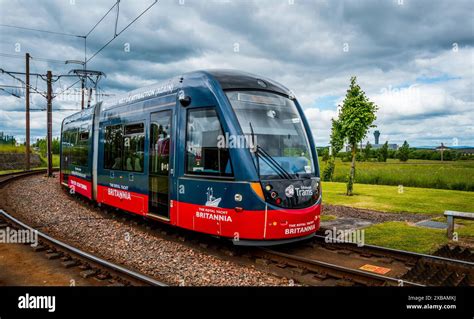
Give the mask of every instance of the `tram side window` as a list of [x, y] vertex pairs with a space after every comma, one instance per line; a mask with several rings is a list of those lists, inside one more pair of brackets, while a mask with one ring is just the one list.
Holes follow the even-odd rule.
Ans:
[[79, 158], [78, 153], [78, 132], [77, 128], [74, 128], [69, 131], [69, 144], [70, 148], [69, 152], [70, 156], [70, 162], [71, 164], [79, 166], [80, 165], [78, 159]]
[[228, 149], [218, 147], [218, 137], [223, 134], [219, 119], [215, 109], [196, 109], [188, 111], [186, 141], [186, 173], [191, 174], [229, 176], [233, 175], [231, 163]]
[[145, 137], [144, 132], [144, 123], [138, 123], [123, 126], [121, 125], [107, 126], [105, 129], [104, 168], [107, 169], [120, 170], [136, 172], [143, 172], [144, 162], [144, 141]]
[[63, 130], [62, 134], [61, 147], [62, 145], [61, 154], [61, 159], [62, 163], [61, 164], [64, 169], [68, 166], [70, 159], [70, 144], [69, 140], [70, 138], [70, 134], [68, 130]]
[[75, 134], [74, 138], [76, 142], [73, 148], [74, 155], [72, 160], [74, 165], [81, 166], [88, 166], [88, 160], [89, 138], [89, 131], [88, 127], [83, 127], [79, 130], [75, 130], [74, 133]]
[[126, 125], [124, 134], [123, 143], [123, 151], [124, 149], [123, 158], [123, 170], [137, 172], [143, 172], [144, 160], [144, 123], [137, 123], [135, 124]]
[[112, 126], [107, 126], [105, 129], [104, 152], [104, 168], [109, 169], [122, 170], [122, 153], [123, 133], [121, 125], [116, 125]]

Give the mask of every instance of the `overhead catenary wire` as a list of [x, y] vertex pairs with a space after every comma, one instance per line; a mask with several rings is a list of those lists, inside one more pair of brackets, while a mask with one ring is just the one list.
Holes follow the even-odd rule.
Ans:
[[[34, 61], [44, 62], [51, 63], [64, 64], [68, 61], [66, 60], [62, 60], [45, 58], [30, 56], [31, 60]], [[11, 54], [7, 53], [0, 52], [0, 56], [2, 57], [11, 58], [23, 59], [22, 60], [25, 58], [24, 55]]]
[[[89, 58], [84, 62], [87, 63], [91, 60], [98, 54], [114, 40], [119, 36], [125, 31], [142, 16], [158, 2], [158, 0], [154, 0], [154, 2], [150, 5], [136, 17], [118, 33], [116, 32], [117, 30], [118, 13], [117, 13], [115, 25], [115, 29], [114, 36], [98, 50]], [[121, 0], [117, 0], [116, 4], [118, 9], [118, 5], [120, 1]], [[115, 5], [106, 13], [108, 14]]]
[[82, 35], [61, 32], [46, 30], [39, 29], [26, 27], [16, 26], [14, 25], [0, 24], [0, 27], [5, 27], [19, 29], [44, 33], [73, 37], [84, 38], [84, 36]]
[[[50, 34], [64, 36], [80, 38], [84, 39], [84, 58], [83, 67], [85, 72], [87, 63], [97, 56], [103, 50], [114, 40], [124, 32], [139, 19], [159, 1], [155, 0], [121, 30], [117, 33], [119, 14], [120, 16], [120, 0], [117, 0], [109, 9], [94, 25], [85, 35], [47, 30], [42, 29], [19, 26], [4, 24], [0, 24], [0, 27], [4, 27]], [[114, 8], [116, 8], [116, 12], [114, 28], [114, 36], [90, 57], [87, 59], [87, 38], [97, 27]], [[81, 78], [63, 90], [53, 95], [54, 98], [60, 95], [73, 95], [67, 91], [82, 80], [87, 80], [88, 79], [96, 86], [96, 101], [99, 96], [110, 96], [104, 93], [100, 93], [101, 88], [97, 91], [98, 82], [99, 78], [95, 81], [87, 75], [84, 79]], [[38, 77], [47, 82], [48, 81], [43, 74], [33, 73], [29, 73], [30, 76], [36, 76], [36, 84], [34, 88], [31, 84], [28, 84], [28, 88], [35, 94], [39, 94], [46, 98], [47, 98], [47, 94], [38, 90], [37, 85]], [[67, 64], [68, 59], [66, 61], [54, 59], [30, 56], [31, 60], [42, 62], [53, 63]], [[27, 84], [15, 75], [25, 75], [25, 73], [21, 72], [6, 71], [0, 68], [1, 74], [6, 74], [23, 84], [26, 88]], [[50, 77], [49, 83], [60, 81], [61, 77], [75, 77], [78, 75], [63, 74], [56, 76]], [[5, 53], [0, 52], [0, 56], [10, 58], [14, 58], [23, 59], [24, 57], [20, 55]], [[4, 92], [21, 99], [21, 96], [5, 89], [4, 87], [0, 87], [0, 89]], [[14, 89], [15, 87], [11, 86], [10, 88]], [[20, 87], [16, 87], [16, 89], [20, 89]]]
[[113, 9], [114, 7], [118, 5], [120, 1], [118, 0], [102, 17], [89, 31], [85, 36], [86, 37], [88, 37], [94, 30], [104, 19]]
[[[11, 77], [22, 83], [26, 88], [26, 82], [25, 82], [14, 75], [15, 74], [24, 74], [20, 72], [14, 72], [6, 71], [2, 69], [0, 69], [0, 73], [9, 75]], [[35, 88], [34, 89], [31, 85], [31, 83], [28, 87], [32, 90], [40, 94], [44, 97], [46, 98], [46, 95], [43, 94]]]
[[[5, 27], [25, 30], [46, 33], [65, 36], [80, 38], [84, 38], [84, 69], [86, 68], [86, 64], [101, 52], [105, 48], [116, 38], [122, 34], [125, 31], [134, 23], [139, 19], [150, 9], [159, 1], [155, 0], [150, 5], [137, 16], [119, 32], [117, 33], [118, 20], [119, 16], [120, 10], [119, 11], [120, 0], [116, 0], [116, 2], [111, 7], [85, 35], [81, 35], [77, 34], [45, 30], [34, 28], [26, 27], [4, 24], [0, 24], [0, 27]], [[105, 18], [116, 6], [117, 12], [115, 20], [114, 32], [114, 36], [107, 42], [89, 58], [87, 58], [87, 38]], [[41, 61], [55, 63], [62, 63], [66, 61], [52, 59], [40, 58], [36, 58], [36, 60]], [[10, 54], [0, 53], [1, 56], [7, 57], [20, 58], [20, 56], [12, 55]]]

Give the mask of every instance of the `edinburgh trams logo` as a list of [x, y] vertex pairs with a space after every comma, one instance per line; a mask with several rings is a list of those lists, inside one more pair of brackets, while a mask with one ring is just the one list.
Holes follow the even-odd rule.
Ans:
[[294, 187], [292, 184], [287, 187], [286, 186], [285, 193], [286, 197], [291, 198], [296, 194], [296, 195], [301, 197], [304, 196], [312, 196], [313, 194], [313, 190], [311, 186], [306, 186], [302, 185], [298, 187]]
[[285, 195], [290, 198], [294, 196], [295, 190], [294, 186], [293, 185], [289, 185], [285, 190]]

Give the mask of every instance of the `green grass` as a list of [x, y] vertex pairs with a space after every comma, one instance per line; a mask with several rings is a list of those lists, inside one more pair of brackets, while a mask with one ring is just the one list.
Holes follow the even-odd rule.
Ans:
[[[456, 220], [455, 218], [455, 223], [458, 227], [455, 230], [461, 238], [464, 237], [474, 237], [474, 221], [461, 219], [457, 218]], [[440, 216], [432, 219], [434, 221], [442, 222], [446, 222], [446, 218], [444, 216]]]
[[375, 245], [397, 249], [406, 250], [421, 253], [431, 254], [441, 246], [448, 243], [445, 230], [432, 229], [428, 228], [413, 226], [403, 222], [386, 222], [365, 228], [365, 243]]
[[[459, 191], [408, 187], [404, 187], [402, 193], [398, 192], [398, 186], [393, 186], [358, 184], [354, 185], [354, 196], [345, 196], [346, 185], [344, 183], [322, 182], [323, 194], [323, 203], [375, 210], [382, 212], [424, 214], [438, 214], [439, 216], [431, 220], [447, 222], [443, 214], [445, 210], [450, 210], [474, 212], [474, 193]], [[432, 253], [440, 246], [448, 243], [446, 230], [433, 229], [415, 226], [404, 222], [385, 222], [387, 223], [376, 224], [365, 228], [365, 243], [370, 244], [423, 253]], [[460, 240], [474, 238], [474, 221], [455, 219], [457, 226], [455, 230]], [[326, 217], [322, 216], [322, 221], [332, 220], [334, 216], [329, 215]]]
[[[53, 154], [52, 161], [53, 168], [59, 168], [60, 164], [60, 159], [59, 154]], [[47, 167], [47, 158], [46, 158], [41, 155], [40, 156], [41, 164], [39, 167], [33, 168], [32, 169], [32, 170], [39, 169], [43, 169]], [[5, 174], [19, 172], [23, 171], [23, 169], [16, 169], [14, 170], [0, 170], [0, 175]]]
[[323, 200], [323, 204], [341, 205], [387, 212], [392, 212], [396, 213], [403, 212], [421, 214], [442, 214], [446, 210], [450, 210], [470, 212], [474, 212], [474, 193], [470, 192], [448, 190], [408, 187], [403, 187], [403, 193], [399, 193], [399, 188], [395, 186], [356, 184], [354, 186], [354, 196], [345, 196], [346, 186], [344, 183], [327, 182], [322, 182]]
[[25, 153], [26, 149], [27, 148], [23, 145], [18, 146], [12, 145], [0, 144], [0, 153]]
[[337, 217], [333, 215], [321, 215], [320, 218], [320, 220], [324, 222], [325, 221], [329, 221], [337, 219]]
[[[21, 169], [17, 169], [13, 170], [0, 170], [0, 175], [5, 174], [20, 172], [22, 172], [25, 170]], [[41, 167], [31, 168], [31, 170], [40, 170], [46, 168], [43, 166]], [[59, 166], [57, 166], [57, 167], [53, 165], [53, 168], [59, 168]]]
[[[53, 154], [52, 159], [52, 163], [53, 167], [59, 167], [60, 163], [60, 158], [59, 154]], [[41, 167], [47, 167], [47, 157], [43, 157], [40, 153]]]
[[[390, 158], [386, 163], [380, 162], [356, 162], [356, 183], [384, 185], [401, 185], [415, 187], [445, 189], [469, 191], [474, 191], [474, 161], [449, 161], [444, 162], [424, 160], [410, 160], [405, 163]], [[350, 169], [350, 162], [343, 162], [338, 158], [336, 161], [336, 166], [333, 181], [338, 182], [345, 182]], [[320, 169], [322, 173], [326, 164], [320, 160]]]

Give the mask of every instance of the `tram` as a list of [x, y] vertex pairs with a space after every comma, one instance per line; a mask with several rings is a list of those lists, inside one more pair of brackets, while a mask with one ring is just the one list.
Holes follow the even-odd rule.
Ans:
[[310, 128], [300, 105], [289, 89], [274, 81], [260, 76], [233, 70], [207, 70], [187, 73], [148, 87], [106, 100], [64, 119], [61, 126], [60, 181], [64, 187], [93, 201], [185, 229], [231, 239], [237, 245], [275, 245], [312, 237], [320, 226], [321, 190], [317, 153]]

